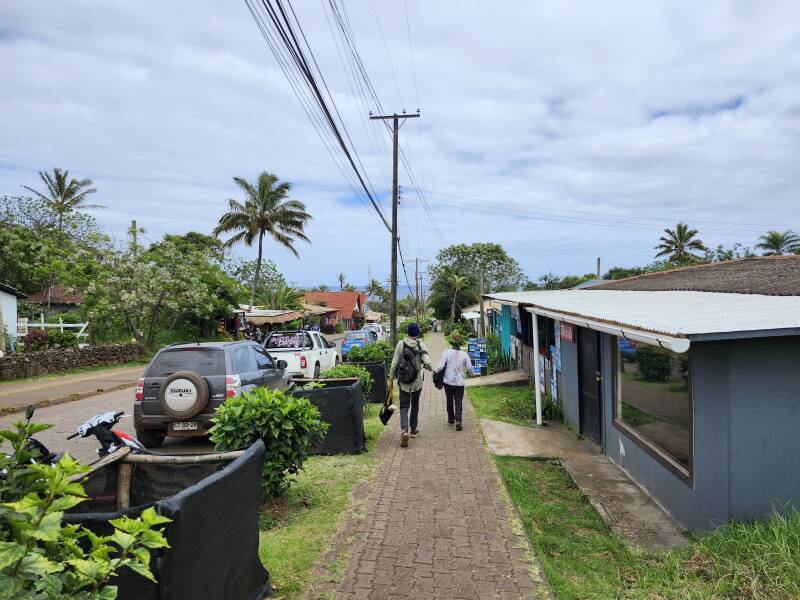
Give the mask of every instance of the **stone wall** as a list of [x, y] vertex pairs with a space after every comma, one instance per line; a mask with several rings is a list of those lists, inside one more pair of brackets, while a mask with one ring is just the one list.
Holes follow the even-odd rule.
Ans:
[[19, 352], [0, 358], [0, 380], [11, 380], [27, 377], [51, 374], [78, 368], [110, 366], [132, 361], [142, 357], [145, 353], [144, 349], [140, 344], [130, 343], [92, 346], [81, 348], [55, 349], [30, 352]]

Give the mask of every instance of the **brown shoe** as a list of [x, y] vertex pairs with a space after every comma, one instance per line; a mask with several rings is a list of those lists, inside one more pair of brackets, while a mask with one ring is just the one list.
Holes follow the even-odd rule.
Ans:
[[400, 444], [402, 448], [408, 447], [409, 439], [409, 434], [407, 431], [403, 431], [401, 437], [401, 444]]
[[458, 431], [462, 431], [463, 427], [461, 422], [456, 422], [455, 425], [456, 430]]
[[410, 434], [411, 437], [414, 438], [418, 436], [418, 432], [419, 433], [417, 429], [411, 429]]

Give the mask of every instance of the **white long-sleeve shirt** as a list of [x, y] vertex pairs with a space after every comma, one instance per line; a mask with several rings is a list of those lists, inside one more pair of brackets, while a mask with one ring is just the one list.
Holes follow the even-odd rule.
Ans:
[[444, 351], [436, 368], [437, 372], [445, 368], [444, 379], [444, 383], [448, 385], [457, 386], [464, 386], [464, 380], [465, 372], [471, 375], [473, 370], [473, 365], [469, 356], [465, 351], [450, 348]]

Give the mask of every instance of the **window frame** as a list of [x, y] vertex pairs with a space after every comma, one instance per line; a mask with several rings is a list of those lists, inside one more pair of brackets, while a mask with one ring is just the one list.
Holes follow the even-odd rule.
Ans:
[[619, 349], [618, 341], [622, 336], [611, 335], [614, 339], [613, 356], [613, 365], [614, 371], [612, 405], [612, 424], [617, 431], [621, 433], [674, 475], [690, 487], [694, 489], [694, 451], [695, 441], [693, 389], [693, 357], [690, 350], [688, 356], [687, 376], [690, 444], [688, 451], [689, 459], [688, 468], [684, 466], [654, 442], [620, 419], [619, 410], [622, 401], [620, 380], [621, 376], [620, 362], [623, 358]]

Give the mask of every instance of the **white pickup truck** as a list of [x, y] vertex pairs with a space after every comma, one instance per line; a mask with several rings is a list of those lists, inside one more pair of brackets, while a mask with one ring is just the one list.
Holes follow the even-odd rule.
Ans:
[[284, 360], [287, 364], [286, 370], [292, 377], [305, 378], [317, 377], [321, 372], [333, 367], [339, 363], [339, 358], [336, 345], [328, 341], [320, 332], [296, 330], [298, 331], [279, 331], [271, 332], [264, 341], [264, 346], [272, 357], [276, 360]]

